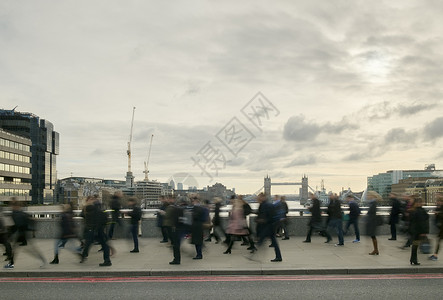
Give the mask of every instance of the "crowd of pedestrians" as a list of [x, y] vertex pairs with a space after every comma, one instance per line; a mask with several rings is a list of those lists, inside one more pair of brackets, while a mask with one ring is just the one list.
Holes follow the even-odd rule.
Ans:
[[[241, 195], [232, 196], [227, 222], [223, 223], [220, 215], [223, 204], [222, 198], [215, 198], [212, 203], [201, 201], [197, 193], [175, 199], [171, 197], [162, 197], [162, 204], [157, 213], [157, 222], [162, 238], [160, 242], [171, 247], [173, 258], [169, 263], [173, 265], [181, 265], [181, 246], [184, 240], [195, 246], [194, 260], [202, 260], [205, 242], [225, 243], [225, 251], [219, 254], [231, 254], [236, 242], [245, 247], [250, 259], [262, 250], [267, 239], [275, 253], [275, 258], [270, 262], [282, 262], [283, 258], [280, 248], [278, 237], [288, 241], [290, 234], [288, 230], [288, 207], [284, 197], [277, 196], [271, 201], [264, 193], [257, 195], [258, 209], [254, 211]], [[65, 204], [59, 220], [59, 233], [54, 244], [54, 257], [50, 264], [60, 264], [60, 249], [66, 249], [75, 254], [82, 264], [88, 257], [92, 244], [99, 244], [103, 253], [103, 262], [98, 265], [102, 267], [112, 266], [111, 257], [116, 251], [111, 245], [116, 226], [122, 227], [132, 238], [133, 247], [130, 253], [140, 253], [138, 237], [142, 211], [135, 198], [129, 198], [126, 203], [125, 214], [129, 220], [127, 228], [122, 221], [122, 193], [114, 193], [110, 203], [111, 212], [110, 217], [106, 213], [98, 196], [88, 196], [81, 213], [83, 220], [83, 230], [81, 234], [74, 220], [73, 206]], [[328, 207], [322, 211], [321, 203], [315, 194], [310, 193], [310, 216], [305, 243], [311, 243], [312, 236], [318, 234], [326, 239], [325, 243], [329, 243], [337, 236], [336, 247], [344, 247], [344, 237], [352, 228], [355, 235], [354, 243], [360, 243], [359, 220], [362, 212], [354, 196], [348, 195], [342, 203], [336, 194], [330, 194]], [[388, 241], [397, 241], [399, 230], [407, 236], [402, 249], [411, 248], [410, 265], [419, 265], [417, 257], [418, 248], [429, 242], [429, 216], [424, 208], [422, 198], [412, 195], [399, 195], [392, 193], [388, 196], [391, 202], [389, 218], [391, 236]], [[47, 263], [41, 252], [32, 242], [29, 235], [35, 230], [33, 220], [22, 208], [21, 202], [11, 198], [10, 204], [11, 212], [9, 218], [0, 214], [0, 241], [4, 246], [7, 264], [3, 268], [13, 269], [20, 249], [24, 249], [40, 261], [43, 268]], [[365, 234], [371, 238], [373, 248], [369, 255], [380, 255], [376, 229], [383, 224], [383, 218], [377, 212], [377, 206], [382, 199], [379, 194], [371, 191], [367, 193], [368, 209], [365, 219]], [[435, 250], [428, 258], [434, 261], [438, 260], [440, 241], [443, 236], [443, 196], [437, 193], [437, 206], [435, 212], [435, 226], [439, 228]], [[255, 228], [249, 228], [249, 216], [255, 216]], [[349, 214], [344, 214], [342, 204], [349, 205]], [[321, 216], [327, 214], [327, 219]]]

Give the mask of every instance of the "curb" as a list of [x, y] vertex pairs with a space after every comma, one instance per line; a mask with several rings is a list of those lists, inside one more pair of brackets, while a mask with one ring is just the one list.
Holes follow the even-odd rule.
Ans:
[[224, 269], [210, 270], [178, 270], [174, 271], [168, 270], [124, 271], [114, 271], [110, 270], [106, 271], [15, 271], [11, 270], [5, 271], [0, 274], [0, 278], [50, 278], [67, 277], [71, 278], [80, 277], [106, 277], [110, 278], [115, 277], [153, 277], [176, 276], [253, 276], [276, 275], [285, 276], [297, 275], [301, 276], [306, 275], [364, 275], [409, 274], [432, 274], [443, 273], [443, 267], [423, 267], [397, 268], [385, 268], [369, 269], [365, 268], [345, 269], [281, 269], [235, 270]]

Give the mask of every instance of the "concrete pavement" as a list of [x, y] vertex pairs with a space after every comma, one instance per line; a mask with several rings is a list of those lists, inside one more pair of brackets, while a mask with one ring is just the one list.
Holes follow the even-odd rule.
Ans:
[[[140, 238], [140, 253], [128, 253], [132, 248], [132, 239], [121, 239], [110, 241], [117, 252], [111, 257], [112, 267], [98, 267], [99, 263], [103, 262], [102, 252], [98, 252], [99, 246], [92, 246], [87, 262], [80, 264], [78, 256], [65, 249], [60, 250], [60, 262], [57, 266], [48, 264], [45, 268], [40, 268], [40, 261], [26, 251], [28, 247], [18, 247], [19, 252], [16, 256], [15, 268], [10, 270], [2, 269], [0, 277], [73, 277], [96, 276], [104, 277], [151, 276], [218, 275], [270, 275], [365, 274], [443, 273], [443, 256], [440, 261], [427, 260], [428, 255], [419, 253], [420, 266], [413, 266], [409, 265], [410, 249], [402, 250], [398, 247], [404, 243], [405, 238], [401, 237], [396, 241], [388, 241], [389, 236], [378, 236], [380, 256], [367, 255], [372, 249], [372, 243], [370, 237], [363, 237], [360, 243], [352, 243], [353, 236], [346, 236], [344, 247], [334, 247], [337, 237], [329, 244], [324, 244], [325, 238], [318, 236], [313, 236], [311, 243], [303, 243], [304, 238], [298, 237], [292, 237], [288, 240], [279, 240], [283, 258], [283, 262], [270, 262], [274, 257], [274, 251], [265, 244], [252, 258], [245, 246], [240, 246], [241, 242], [236, 242], [232, 250], [232, 254], [223, 254], [226, 248], [224, 244], [216, 244], [212, 242], [205, 242], [204, 256], [203, 260], [192, 260], [195, 253], [194, 247], [185, 240], [182, 245], [182, 260], [180, 265], [168, 265], [172, 258], [172, 250], [168, 244], [159, 243], [160, 239], [150, 238]], [[32, 243], [44, 254], [48, 262], [52, 260], [54, 240], [50, 239], [32, 239]]]

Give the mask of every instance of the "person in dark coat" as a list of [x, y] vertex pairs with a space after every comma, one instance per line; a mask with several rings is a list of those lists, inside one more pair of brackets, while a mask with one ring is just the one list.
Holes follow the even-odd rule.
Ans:
[[369, 191], [367, 197], [369, 201], [369, 208], [366, 217], [366, 234], [370, 236], [372, 240], [373, 246], [373, 251], [368, 254], [371, 255], [379, 255], [378, 242], [376, 237], [377, 233], [377, 228], [379, 224], [378, 219], [381, 216], [377, 216], [377, 201], [380, 201], [382, 199], [380, 195], [374, 191]]
[[423, 208], [423, 201], [419, 196], [414, 196], [414, 203], [412, 208], [410, 211], [410, 230], [412, 241], [411, 253], [410, 262], [411, 265], [421, 265], [418, 261], [417, 254], [418, 247], [421, 241], [429, 232], [429, 217], [427, 213]]
[[224, 230], [221, 224], [220, 214], [221, 204], [222, 199], [218, 197], [214, 197], [214, 215], [212, 219], [213, 232], [212, 235], [214, 236], [216, 240], [216, 244], [220, 242], [222, 238], [222, 236], [226, 235]]
[[337, 195], [330, 195], [330, 202], [328, 208], [328, 226], [333, 228], [336, 230], [338, 237], [338, 244], [335, 244], [335, 246], [344, 246], [343, 230], [341, 205]]
[[187, 204], [187, 201], [183, 199], [177, 204], [174, 204], [174, 200], [171, 196], [169, 199], [169, 204], [166, 210], [165, 218], [170, 226], [170, 230], [168, 232], [168, 236], [170, 237], [173, 250], [173, 260], [168, 264], [175, 265], [179, 265], [181, 262], [181, 253], [180, 248], [182, 237], [185, 231], [185, 225], [183, 224], [184, 208]]
[[396, 227], [399, 221], [399, 217], [401, 212], [401, 208], [402, 206], [397, 194], [395, 193], [390, 193], [389, 195], [389, 199], [390, 199], [392, 203], [392, 207], [390, 212], [389, 221], [390, 226], [391, 238], [388, 239], [390, 240], [396, 240], [397, 238], [397, 229]]
[[193, 195], [191, 198], [193, 206], [192, 209], [192, 214], [191, 237], [191, 243], [195, 245], [196, 255], [193, 259], [197, 260], [203, 258], [202, 251], [204, 230], [204, 226], [208, 223], [209, 215], [209, 210], [201, 205], [199, 199], [197, 195]]
[[429, 259], [433, 261], [437, 261], [438, 259], [438, 255], [440, 246], [440, 242], [443, 237], [443, 194], [437, 192], [436, 197], [436, 203], [437, 205], [435, 213], [435, 224], [438, 228], [438, 232], [436, 240], [436, 246], [434, 254], [429, 257]]
[[[257, 225], [257, 231], [258, 240], [257, 244], [260, 248], [266, 238], [270, 238], [275, 252], [275, 258], [270, 261], [273, 262], [282, 262], [282, 257], [278, 242], [275, 235], [275, 214], [273, 204], [267, 201], [265, 194], [261, 193], [258, 196], [257, 200], [260, 204], [258, 210], [256, 221]], [[251, 251], [253, 253], [258, 250], [255, 249]]]
[[308, 230], [306, 239], [302, 242], [307, 243], [311, 243], [311, 236], [313, 231], [318, 231], [321, 235], [326, 237], [327, 239], [325, 243], [329, 243], [332, 239], [328, 232], [326, 231], [321, 217], [321, 213], [320, 202], [315, 194], [311, 193], [310, 192], [311, 206], [310, 205], [309, 210], [311, 213], [311, 217], [308, 224]]
[[129, 208], [132, 209], [131, 211], [126, 214], [131, 217], [130, 226], [130, 231], [133, 240], [134, 246], [133, 250], [130, 251], [130, 253], [139, 253], [139, 249], [138, 234], [139, 221], [141, 220], [142, 214], [141, 208], [138, 206], [135, 198], [130, 198], [128, 201]]
[[166, 225], [164, 225], [164, 217], [166, 210], [167, 206], [169, 205], [168, 198], [162, 195], [160, 199], [162, 204], [157, 212], [157, 227], [159, 227], [161, 231], [162, 235], [162, 239], [159, 243], [167, 243], [169, 239], [168, 236], [168, 230]]
[[346, 198], [347, 201], [349, 206], [349, 218], [345, 228], [345, 232], [344, 235], [346, 235], [349, 229], [350, 225], [353, 225], [356, 238], [353, 241], [353, 243], [359, 243], [360, 241], [359, 222], [359, 217], [361, 213], [360, 207], [359, 206], [352, 195], [348, 195]]
[[121, 212], [120, 214], [121, 205], [122, 191], [117, 191], [119, 192], [115, 192], [111, 199], [110, 208], [112, 210], [111, 215], [111, 224], [110, 226], [108, 235], [109, 239], [113, 239], [114, 232], [116, 224], [118, 224], [121, 228], [122, 226], [122, 221], [120, 218]]
[[80, 263], [84, 263], [88, 256], [90, 247], [96, 237], [102, 248], [103, 252], [103, 256], [104, 262], [98, 265], [103, 267], [112, 265], [110, 258], [110, 248], [107, 242], [107, 238], [104, 232], [105, 227], [107, 222], [107, 216], [105, 212], [101, 209], [101, 205], [96, 196], [88, 196], [85, 206], [83, 208], [82, 215], [84, 218], [84, 235], [85, 243], [84, 245]]
[[[59, 249], [63, 247], [63, 248], [67, 248], [66, 247], [67, 242], [71, 239], [77, 239], [77, 234], [75, 224], [73, 218], [73, 210], [72, 205], [68, 204], [63, 204], [63, 211], [61, 215], [60, 222], [60, 237], [55, 241], [54, 250], [54, 259], [49, 264], [59, 264]], [[68, 248], [74, 253], [80, 254], [79, 250], [79, 246], [73, 246]]]

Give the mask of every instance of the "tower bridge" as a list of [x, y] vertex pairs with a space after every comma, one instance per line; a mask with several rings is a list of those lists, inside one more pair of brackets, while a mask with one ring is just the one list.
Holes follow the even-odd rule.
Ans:
[[272, 182], [268, 174], [264, 179], [264, 192], [267, 197], [271, 197], [271, 186], [284, 186], [295, 185], [299, 185], [301, 186], [299, 194], [300, 196], [300, 204], [305, 204], [308, 199], [308, 187], [309, 189], [308, 181], [308, 177], [305, 175], [303, 175], [301, 182]]

